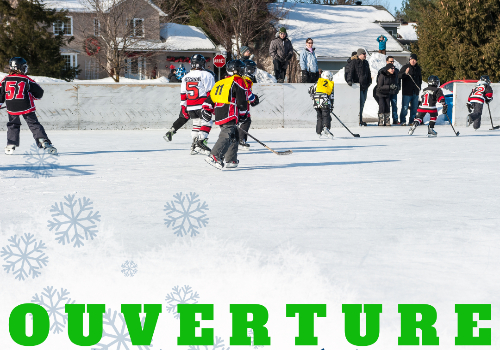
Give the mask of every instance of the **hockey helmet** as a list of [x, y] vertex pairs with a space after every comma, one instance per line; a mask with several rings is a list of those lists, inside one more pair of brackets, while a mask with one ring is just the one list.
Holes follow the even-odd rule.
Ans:
[[27, 74], [28, 70], [28, 67], [27, 62], [24, 58], [20, 57], [14, 57], [9, 60], [9, 66], [10, 70], [13, 70], [18, 71], [23, 74]]
[[434, 75], [430, 75], [428, 79], [428, 85], [430, 86], [439, 87], [440, 85], [440, 81], [438, 77]]
[[200, 54], [195, 54], [190, 58], [190, 62], [192, 69], [203, 69], [205, 68], [206, 60], [204, 56]]
[[240, 76], [244, 74], [245, 64], [240, 60], [233, 60], [228, 62], [226, 68], [227, 72], [229, 75], [233, 75], [235, 74], [240, 75]]
[[483, 75], [482, 77], [481, 75], [479, 82], [478, 80], [478, 84], [487, 85], [491, 84], [491, 81], [488, 75]]
[[333, 78], [333, 75], [331, 71], [323, 71], [321, 75], [321, 78], [328, 80], [330, 80], [330, 82]]
[[254, 61], [248, 59], [243, 61], [244, 65], [245, 63], [244, 74], [244, 75], [249, 77], [253, 79], [254, 77], [254, 75], [257, 69], [257, 65]]

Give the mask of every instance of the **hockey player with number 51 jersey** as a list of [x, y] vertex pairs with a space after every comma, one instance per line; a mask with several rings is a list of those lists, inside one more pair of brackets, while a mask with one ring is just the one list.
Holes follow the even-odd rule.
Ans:
[[414, 122], [409, 131], [409, 135], [413, 134], [418, 125], [423, 124], [423, 120], [427, 112], [430, 114], [430, 121], [428, 127], [428, 137], [436, 137], [437, 133], [434, 129], [438, 114], [436, 105], [438, 102], [442, 104], [442, 113], [447, 114], [447, 106], [443, 92], [440, 86], [440, 81], [437, 76], [431, 75], [428, 79], [428, 87], [422, 90], [422, 93]]
[[485, 101], [487, 104], [492, 101], [493, 97], [493, 91], [490, 85], [491, 83], [489, 76], [483, 74], [477, 84], [469, 95], [468, 100], [467, 107], [469, 112], [467, 124], [467, 128], [471, 124], [473, 124], [473, 128], [476, 130], [480, 128], [483, 108]]

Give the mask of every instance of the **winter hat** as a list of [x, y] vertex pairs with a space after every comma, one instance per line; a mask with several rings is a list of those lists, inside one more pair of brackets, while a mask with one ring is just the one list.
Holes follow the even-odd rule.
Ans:
[[366, 51], [362, 48], [360, 48], [357, 50], [357, 54], [358, 56], [364, 54], [366, 55]]
[[414, 59], [417, 60], [417, 55], [415, 54], [411, 54], [410, 57], [410, 59]]
[[351, 57], [357, 55], [357, 53], [358, 52], [354, 51], [351, 53]]
[[175, 66], [174, 65], [170, 65], [169, 69], [170, 68], [171, 69], [175, 69]]
[[248, 46], [242, 46], [240, 49], [240, 54], [243, 55], [244, 55], [245, 52], [249, 50], [250, 50]]
[[281, 33], [286, 33], [286, 28], [285, 27], [281, 27], [279, 31]]
[[394, 64], [390, 63], [389, 63], [385, 66], [385, 70], [388, 70], [392, 68], [395, 68]]

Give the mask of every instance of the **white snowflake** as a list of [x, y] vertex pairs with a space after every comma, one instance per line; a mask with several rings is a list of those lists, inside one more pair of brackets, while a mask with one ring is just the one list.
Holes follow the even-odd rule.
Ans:
[[192, 192], [184, 196], [180, 192], [173, 196], [176, 199], [165, 205], [164, 211], [166, 211], [167, 219], [164, 219], [165, 223], [169, 228], [171, 224], [174, 232], [177, 236], [182, 237], [188, 233], [193, 237], [199, 234], [198, 228], [207, 226], [209, 219], [204, 212], [208, 210], [208, 204], [205, 202], [201, 203], [196, 193]]
[[30, 302], [38, 304], [42, 306], [47, 310], [49, 317], [51, 321], [51, 325], [50, 330], [55, 334], [62, 332], [67, 321], [67, 315], [65, 311], [65, 304], [74, 304], [75, 300], [72, 301], [71, 299], [67, 297], [69, 294], [66, 289], [61, 288], [61, 290], [54, 289], [52, 285], [48, 287], [44, 288], [44, 292], [42, 292], [40, 297], [36, 293]]
[[174, 317], [177, 319], [181, 316], [177, 311], [177, 304], [197, 304], [199, 297], [198, 293], [193, 291], [191, 287], [186, 285], [180, 289], [179, 285], [172, 288], [173, 292], [167, 295], [165, 300], [168, 302], [168, 306], [165, 307], [169, 313], [174, 313]]
[[15, 276], [15, 279], [23, 280], [31, 275], [33, 279], [37, 277], [42, 273], [38, 270], [47, 265], [48, 258], [43, 251], [47, 248], [42, 241], [37, 242], [32, 234], [26, 233], [18, 239], [16, 234], [8, 240], [11, 244], [1, 248], [0, 256], [8, 263], [2, 266], [8, 274], [11, 270]]
[[[51, 208], [50, 212], [53, 212], [52, 216], [54, 221], [48, 220], [48, 226], [50, 230], [55, 229], [56, 240], [63, 245], [70, 242], [70, 235], [72, 235], [71, 240], [74, 244], [73, 247], [80, 247], [84, 245], [84, 240], [92, 239], [97, 236], [97, 232], [95, 222], [100, 220], [100, 215], [98, 211], [94, 213], [91, 200], [85, 197], [74, 200], [75, 195], [69, 195], [64, 197], [66, 202], [55, 203]], [[58, 219], [59, 215], [63, 217], [63, 222]], [[84, 216], [86, 211], [88, 215]]]
[[214, 345], [208, 346], [190, 346], [188, 350], [228, 350], [231, 348], [229, 347], [225, 348], [224, 345], [224, 341], [221, 337], [217, 337], [216, 335]]
[[36, 178], [43, 177], [47, 178], [52, 176], [52, 171], [58, 167], [57, 159], [58, 155], [56, 155], [49, 153], [43, 148], [38, 148], [37, 144], [32, 144], [29, 152], [24, 153], [25, 162], [27, 166], [26, 170], [31, 173], [32, 173], [32, 177]]
[[258, 346], [254, 344], [254, 334], [253, 329], [249, 329], [248, 332], [248, 336], [251, 337], [251, 347], [254, 349], [264, 348], [264, 346], [262, 345], [258, 345]]
[[133, 277], [137, 271], [137, 267], [139, 266], [132, 261], [126, 261], [125, 263], [121, 265], [122, 269], [121, 272], [124, 273], [125, 277]]
[[[125, 321], [124, 316], [116, 311], [112, 312], [113, 311], [109, 308], [107, 312], [103, 316], [103, 335], [99, 343], [94, 346], [98, 347], [92, 347], [92, 350], [122, 350], [120, 349], [128, 350], [133, 349], [148, 350], [153, 346], [132, 346], [131, 340], [128, 331]], [[141, 322], [143, 327], [145, 318], [142, 318]]]

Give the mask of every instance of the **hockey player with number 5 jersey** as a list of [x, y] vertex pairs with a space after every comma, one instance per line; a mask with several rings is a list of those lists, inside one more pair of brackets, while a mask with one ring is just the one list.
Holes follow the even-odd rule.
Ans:
[[493, 91], [490, 85], [491, 83], [489, 76], [483, 75], [477, 83], [475, 87], [469, 95], [468, 100], [467, 107], [469, 111], [467, 126], [473, 123], [473, 128], [476, 130], [480, 128], [483, 108], [484, 103], [490, 103], [493, 98]]
[[42, 88], [32, 79], [27, 76], [28, 66], [26, 60], [20, 57], [15, 57], [10, 59], [9, 64], [9, 74], [1, 81], [0, 94], [0, 106], [5, 103], [9, 118], [7, 125], [7, 145], [4, 152], [9, 155], [13, 153], [15, 149], [20, 143], [20, 130], [21, 124], [20, 117], [23, 116], [31, 131], [38, 147], [46, 149], [50, 153], [56, 154], [57, 150], [52, 145], [43, 127], [40, 123], [35, 113], [35, 99], [41, 99], [44, 92]]
[[437, 76], [431, 75], [428, 79], [428, 87], [422, 90], [422, 93], [414, 122], [409, 131], [409, 135], [413, 134], [418, 125], [423, 124], [423, 120], [427, 112], [430, 114], [430, 121], [428, 127], [428, 137], [436, 137], [437, 133], [434, 129], [438, 114], [436, 106], [438, 102], [442, 104], [442, 113], [447, 114], [447, 106], [443, 92], [440, 86], [440, 81]]

